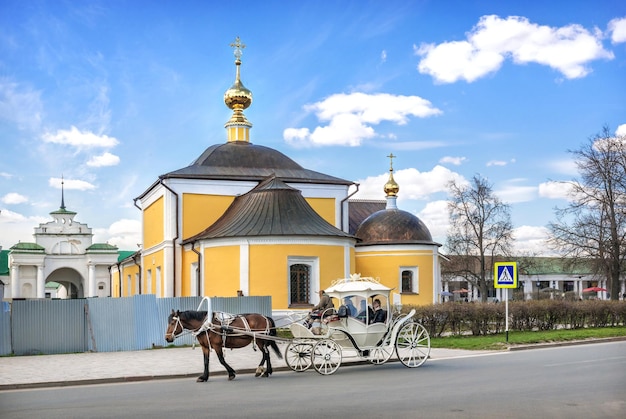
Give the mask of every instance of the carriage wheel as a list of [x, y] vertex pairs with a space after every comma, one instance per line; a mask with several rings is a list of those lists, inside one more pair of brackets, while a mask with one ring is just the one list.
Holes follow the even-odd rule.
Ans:
[[285, 360], [290, 369], [297, 372], [301, 372], [305, 371], [311, 367], [312, 363], [311, 351], [312, 347], [311, 343], [294, 342], [288, 344], [285, 350]]
[[374, 364], [383, 364], [389, 360], [393, 353], [393, 347], [389, 344], [387, 345], [381, 346], [373, 348], [370, 352], [368, 358], [369, 361]]
[[334, 340], [324, 339], [315, 344], [311, 356], [313, 365], [317, 372], [323, 375], [329, 375], [335, 372], [340, 365], [342, 359], [341, 348]]
[[430, 340], [428, 332], [421, 324], [413, 322], [409, 322], [404, 325], [400, 329], [395, 343], [395, 347], [398, 358], [405, 366], [412, 368], [419, 367], [425, 362], [429, 355], [430, 351]]

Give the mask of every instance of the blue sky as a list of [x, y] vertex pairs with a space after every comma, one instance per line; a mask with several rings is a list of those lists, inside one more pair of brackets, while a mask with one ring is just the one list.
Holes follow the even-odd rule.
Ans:
[[618, 0], [526, 2], [478, 1], [236, 1], [1, 1], [0, 10], [0, 245], [5, 249], [20, 241], [33, 241], [33, 229], [61, 205], [60, 178], [65, 177], [65, 207], [78, 213], [75, 219], [94, 228], [94, 242], [107, 242], [132, 251], [140, 241], [140, 213], [132, 202], [162, 174], [187, 166], [210, 145], [226, 141], [224, 125], [232, 112], [223, 104], [223, 93], [234, 83], [235, 69], [231, 44], [238, 35], [244, 44], [241, 73], [243, 83], [255, 97], [245, 114], [252, 124], [251, 142], [280, 150], [305, 167], [360, 183], [360, 191], [354, 198], [383, 199], [391, 152], [398, 157], [394, 160], [395, 178], [400, 186], [398, 206], [419, 216], [442, 244], [447, 230], [446, 183], [453, 179], [462, 182], [477, 174], [489, 179], [499, 197], [510, 204], [518, 251], [541, 251], [547, 223], [554, 219], [554, 207], [567, 205], [564, 188], [553, 182], [571, 179], [577, 175], [568, 150], [575, 149], [607, 126], [618, 135], [626, 135], [626, 3]]

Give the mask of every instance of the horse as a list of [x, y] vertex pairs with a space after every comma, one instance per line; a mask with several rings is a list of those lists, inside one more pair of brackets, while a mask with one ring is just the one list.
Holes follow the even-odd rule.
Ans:
[[222, 348], [242, 348], [253, 342], [260, 348], [263, 355], [255, 374], [256, 377], [268, 377], [273, 373], [268, 346], [272, 348], [279, 358], [283, 358], [274, 339], [264, 339], [262, 335], [276, 336], [276, 327], [273, 319], [257, 313], [253, 313], [237, 315], [220, 314], [214, 313], [210, 325], [207, 321], [207, 311], [172, 311], [168, 318], [168, 325], [164, 340], [170, 343], [184, 330], [193, 331], [203, 351], [204, 367], [203, 375], [197, 378], [196, 382], [207, 382], [209, 377], [209, 357], [211, 348], [215, 351], [221, 364], [226, 368], [229, 380], [234, 380], [236, 372], [225, 360]]

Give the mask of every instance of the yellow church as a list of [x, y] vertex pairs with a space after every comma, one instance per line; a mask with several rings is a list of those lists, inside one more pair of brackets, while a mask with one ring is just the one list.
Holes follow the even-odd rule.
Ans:
[[235, 43], [235, 83], [224, 93], [224, 102], [233, 114], [226, 124], [226, 142], [209, 146], [191, 165], [162, 175], [134, 200], [141, 212], [142, 224], [142, 248], [111, 267], [111, 293], [115, 298], [141, 294], [154, 294], [159, 297], [214, 296], [272, 296], [272, 310], [306, 309], [319, 302], [317, 291], [329, 287], [334, 280], [347, 277], [354, 273], [373, 277], [394, 290], [396, 303], [422, 305], [437, 302], [441, 284], [439, 244], [434, 242], [428, 228], [417, 216], [397, 208], [396, 201], [399, 188], [393, 177], [393, 153], [389, 156], [391, 160], [388, 183], [381, 185], [381, 201], [350, 200], [359, 184], [329, 175], [306, 169], [279, 151], [252, 143], [250, 133], [252, 126], [243, 113], [252, 103], [252, 93], [241, 82], [241, 44], [238, 37]]

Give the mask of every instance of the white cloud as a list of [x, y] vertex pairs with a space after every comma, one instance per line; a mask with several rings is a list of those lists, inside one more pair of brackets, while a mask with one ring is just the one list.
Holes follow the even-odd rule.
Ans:
[[138, 250], [137, 244], [141, 244], [141, 223], [139, 220], [125, 219], [121, 219], [112, 223], [108, 228], [94, 229], [94, 242], [101, 243], [105, 242], [116, 246], [121, 250]]
[[[407, 200], [424, 200], [428, 199], [430, 195], [437, 193], [447, 193], [447, 186], [451, 179], [461, 184], [466, 183], [465, 179], [459, 174], [450, 170], [442, 166], [438, 165], [428, 172], [420, 172], [416, 169], [412, 168], [394, 171], [393, 175], [400, 188], [398, 195], [398, 201], [401, 202]], [[352, 198], [357, 199], [377, 199], [381, 200], [385, 198], [385, 194], [383, 188], [389, 177], [388, 172], [380, 175], [369, 177], [363, 180], [356, 181], [360, 184], [359, 192]]]
[[12, 192], [7, 194], [2, 197], [1, 201], [5, 204], [10, 205], [19, 204], [23, 203], [28, 202], [28, 198], [26, 196], [20, 195], [22, 194]]
[[517, 64], [537, 63], [548, 66], [560, 72], [568, 79], [584, 77], [591, 71], [587, 65], [591, 61], [599, 59], [614, 59], [613, 53], [604, 49], [601, 42], [602, 34], [596, 30], [591, 32], [579, 25], [573, 24], [557, 28], [535, 24], [523, 17], [513, 16], [503, 19], [495, 15], [482, 16], [477, 25], [469, 32], [465, 41], [444, 42], [438, 45], [426, 44], [414, 48], [416, 55], [423, 57], [418, 66], [419, 73], [431, 75], [436, 81], [443, 83], [451, 83], [461, 80], [472, 82], [498, 70], [507, 57]]
[[468, 159], [465, 157], [461, 157], [445, 156], [439, 160], [439, 163], [446, 164], [450, 164], [458, 166], [460, 165]]
[[380, 57], [381, 63], [385, 63], [387, 59], [387, 54], [386, 50], [383, 50]]
[[626, 136], [626, 124], [619, 125], [615, 133], [616, 136]]
[[534, 186], [527, 186], [511, 184], [506, 184], [503, 188], [493, 192], [504, 202], [509, 204], [513, 203], [526, 202], [535, 199], [537, 195], [538, 188]]
[[572, 187], [570, 183], [566, 182], [549, 181], [540, 184], [538, 188], [538, 192], [540, 197], [548, 198], [553, 199], [568, 199], [571, 195], [572, 191]]
[[7, 179], [9, 179], [13, 177], [13, 175], [9, 173], [5, 172], [0, 172], [0, 177]]
[[493, 160], [486, 163], [486, 166], [490, 167], [491, 166], [506, 166], [508, 162], [504, 161], [497, 160]]
[[34, 232], [34, 228], [40, 224], [50, 221], [49, 218], [37, 216], [27, 217], [22, 214], [10, 211], [6, 209], [2, 209], [0, 212], [0, 231], [3, 231], [0, 235], [0, 245], [4, 249], [8, 249], [12, 246], [20, 242], [34, 242], [33, 234]]
[[617, 18], [610, 21], [608, 25], [608, 30], [611, 34], [611, 41], [614, 43], [619, 43], [626, 42], [626, 17], [621, 18]]
[[96, 189], [96, 186], [88, 182], [80, 180], [72, 179], [50, 178], [49, 181], [49, 186], [59, 189], [61, 189], [62, 181], [64, 189], [73, 190], [91, 190]]
[[95, 167], [116, 166], [120, 161], [119, 157], [108, 152], [106, 152], [101, 155], [97, 156], [93, 156], [87, 163], [88, 166]]
[[435, 241], [441, 244], [445, 244], [447, 234], [449, 226], [448, 202], [444, 200], [430, 201], [417, 215], [425, 224], [428, 228], [434, 241]]
[[408, 96], [383, 94], [350, 93], [352, 94], [334, 94], [319, 102], [305, 106], [306, 112], [313, 112], [317, 117], [319, 121], [328, 122], [327, 126], [318, 126], [312, 132], [307, 128], [288, 128], [284, 130], [283, 137], [288, 143], [298, 146], [312, 146], [331, 145], [358, 146], [365, 140], [378, 136], [372, 126], [386, 121], [401, 125], [408, 123], [410, 117], [417, 117], [422, 118], [442, 114], [440, 110], [432, 106], [429, 101], [417, 96]]
[[45, 142], [64, 145], [68, 145], [79, 148], [95, 148], [99, 147], [104, 148], [114, 147], [119, 143], [117, 139], [104, 135], [97, 135], [89, 131], [80, 131], [73, 125], [70, 130], [58, 130], [56, 134], [46, 133], [41, 136]]
[[552, 251], [548, 248], [546, 241], [549, 236], [549, 231], [546, 227], [540, 226], [529, 226], [525, 225], [515, 228], [513, 231], [513, 235], [515, 239], [514, 244], [514, 251], [519, 255], [525, 254], [547, 256], [551, 256], [553, 255]]

